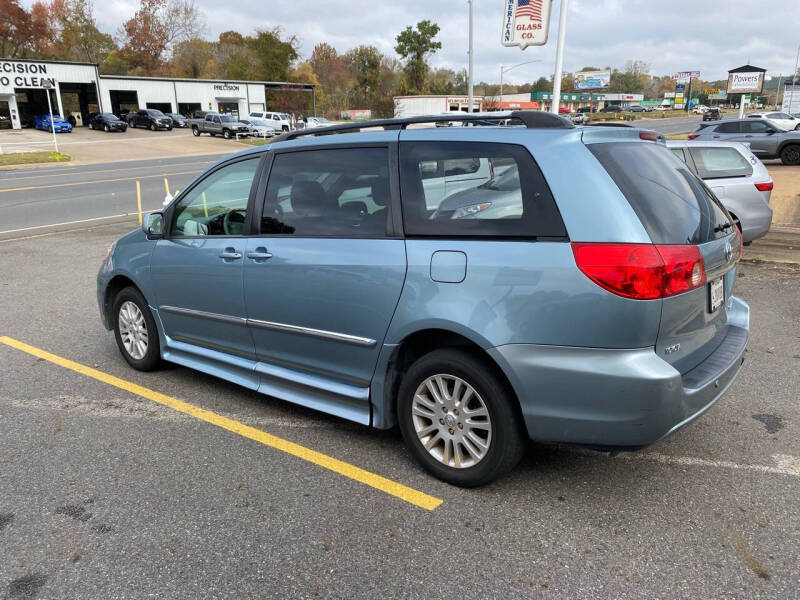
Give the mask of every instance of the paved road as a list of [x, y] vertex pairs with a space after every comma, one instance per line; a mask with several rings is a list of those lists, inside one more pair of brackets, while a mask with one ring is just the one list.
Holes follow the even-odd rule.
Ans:
[[666, 118], [662, 119], [656, 118], [646, 118], [638, 119], [634, 123], [635, 125], [656, 130], [666, 135], [670, 135], [688, 133], [694, 130], [701, 121], [703, 117], [694, 115], [690, 117]]
[[142, 210], [152, 210], [160, 207], [165, 195], [164, 177], [168, 178], [169, 187], [173, 191], [181, 189], [203, 170], [224, 155], [209, 155], [110, 163], [71, 167], [54, 167], [8, 171], [0, 171], [0, 238], [18, 234], [20, 229], [28, 229], [48, 225], [101, 218], [127, 214], [137, 214], [136, 180], [141, 181]]
[[454, 488], [429, 477], [412, 463], [396, 431], [378, 432], [281, 402], [176, 366], [150, 374], [134, 373], [120, 358], [113, 339], [99, 324], [94, 294], [94, 275], [107, 245], [131, 226], [114, 225], [24, 240], [0, 242], [0, 336], [8, 336], [303, 445], [442, 499], [442, 504], [430, 512], [338, 474], [0, 343], [0, 597], [5, 598], [537, 598], [796, 598], [800, 579], [800, 458], [800, 357], [797, 333], [800, 272], [768, 266], [742, 265], [736, 289], [752, 306], [753, 336], [747, 361], [731, 391], [698, 422], [663, 443], [638, 454], [609, 455], [556, 446], [532, 445], [521, 465], [505, 479], [475, 491]]

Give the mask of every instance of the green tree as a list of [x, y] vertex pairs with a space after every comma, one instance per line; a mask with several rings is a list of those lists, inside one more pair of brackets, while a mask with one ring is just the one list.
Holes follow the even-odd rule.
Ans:
[[93, 8], [89, 0], [53, 0], [49, 7], [51, 25], [54, 30], [54, 39], [51, 49], [52, 54], [61, 60], [82, 61], [98, 63], [103, 63], [110, 52], [117, 49], [112, 36], [102, 32], [98, 29], [93, 13]]
[[379, 50], [373, 46], [362, 45], [347, 52], [344, 56], [344, 60], [355, 81], [354, 89], [356, 98], [360, 98], [364, 106], [369, 106], [370, 101], [379, 91], [381, 61], [383, 57]]
[[252, 52], [253, 60], [250, 79], [269, 81], [286, 81], [291, 66], [298, 57], [298, 51], [299, 43], [296, 37], [292, 35], [282, 40], [282, 30], [277, 27], [270, 30], [257, 29], [254, 36], [246, 36], [245, 41], [246, 47]]
[[427, 20], [423, 20], [418, 23], [415, 30], [409, 26], [397, 36], [395, 50], [405, 61], [405, 71], [408, 82], [412, 90], [419, 92], [424, 91], [425, 82], [428, 69], [427, 58], [442, 47], [441, 43], [434, 40], [440, 29], [438, 25]]
[[213, 69], [214, 61], [214, 43], [200, 38], [196, 38], [175, 44], [170, 62], [171, 72], [174, 76], [191, 78], [214, 77]]
[[531, 91], [536, 92], [545, 92], [552, 91], [553, 85], [552, 80], [548, 78], [544, 77], [540, 77], [533, 85], [531, 88]]

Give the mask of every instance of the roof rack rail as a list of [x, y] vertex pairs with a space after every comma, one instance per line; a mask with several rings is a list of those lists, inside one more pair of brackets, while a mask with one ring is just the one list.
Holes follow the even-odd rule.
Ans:
[[514, 119], [518, 120], [528, 128], [553, 128], [570, 129], [575, 127], [568, 119], [547, 112], [532, 110], [522, 110], [520, 111], [502, 111], [487, 113], [459, 113], [376, 120], [356, 122], [325, 127], [299, 130], [282, 134], [272, 140], [275, 142], [292, 140], [299, 137], [323, 135], [380, 127], [386, 130], [401, 130], [413, 124], [448, 122], [499, 122]]

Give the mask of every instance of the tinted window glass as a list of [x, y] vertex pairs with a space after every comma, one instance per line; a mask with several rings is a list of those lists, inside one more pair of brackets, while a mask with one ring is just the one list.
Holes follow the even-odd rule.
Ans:
[[717, 126], [715, 130], [718, 133], [740, 133], [740, 122], [732, 122], [730, 123], [724, 123]]
[[688, 169], [686, 165], [677, 159], [663, 146], [651, 143], [623, 142], [619, 143], [598, 143], [587, 146], [605, 168], [628, 200], [655, 244], [701, 244], [723, 236], [731, 230], [721, 228], [729, 222], [727, 214], [708, 190]]
[[565, 237], [566, 231], [551, 193], [541, 172], [524, 147], [507, 144], [440, 142], [401, 143], [401, 182], [405, 233], [411, 235], [454, 236]]
[[747, 177], [753, 174], [752, 165], [736, 149], [727, 147], [690, 147], [690, 151], [697, 167], [699, 176], [703, 179], [725, 178], [732, 177]]
[[174, 236], [239, 235], [243, 233], [250, 191], [260, 158], [252, 158], [227, 165], [213, 172], [191, 189], [176, 205], [170, 234]]
[[744, 133], [767, 133], [767, 129], [775, 129], [779, 126], [772, 124], [759, 120], [755, 121], [745, 122], [741, 124], [741, 131]]
[[388, 152], [387, 148], [361, 148], [357, 149], [330, 149], [276, 154], [270, 175], [261, 227], [261, 233], [303, 236], [335, 236], [348, 237], [381, 236], [386, 234], [391, 195], [389, 173]]

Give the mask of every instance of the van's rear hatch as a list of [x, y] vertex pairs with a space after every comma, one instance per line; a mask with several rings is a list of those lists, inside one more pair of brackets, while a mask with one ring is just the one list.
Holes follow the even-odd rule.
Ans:
[[672, 295], [666, 294], [662, 301], [662, 314], [656, 346], [656, 353], [683, 374], [689, 372], [716, 350], [728, 334], [727, 308], [735, 280], [735, 267], [740, 254], [740, 239], [729, 215], [707, 187], [698, 179], [664, 145], [646, 142], [621, 141], [587, 144], [589, 149], [604, 167], [628, 200], [655, 245], [663, 250], [662, 255], [672, 248], [676, 253], [699, 250], [705, 274], [702, 284], [689, 291]]

